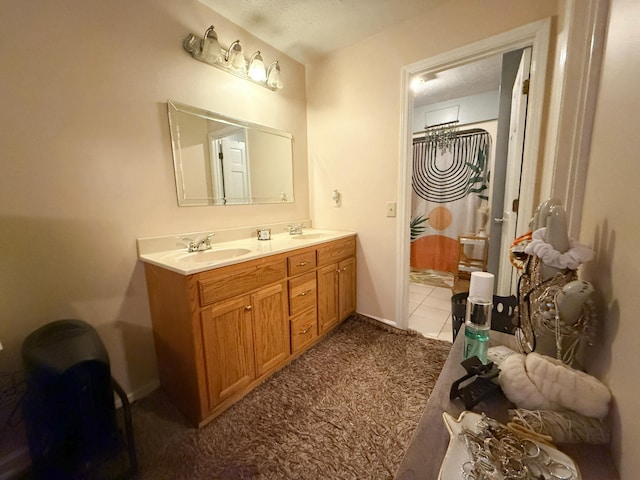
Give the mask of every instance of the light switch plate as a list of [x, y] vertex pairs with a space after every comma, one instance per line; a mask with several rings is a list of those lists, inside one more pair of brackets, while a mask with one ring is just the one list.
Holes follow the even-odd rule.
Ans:
[[389, 217], [396, 217], [396, 202], [387, 202], [386, 207], [386, 216]]

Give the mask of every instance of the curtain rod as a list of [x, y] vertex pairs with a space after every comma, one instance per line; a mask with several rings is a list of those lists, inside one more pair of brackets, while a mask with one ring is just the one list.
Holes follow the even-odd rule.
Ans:
[[[488, 122], [496, 121], [499, 119], [497, 118], [493, 119], [489, 119], [477, 122], [470, 122], [462, 125], [458, 125], [458, 128], [465, 127], [469, 127], [475, 125], [482, 124]], [[424, 134], [427, 130], [428, 129], [424, 129], [416, 132], [413, 132], [412, 135], [417, 135]], [[448, 123], [453, 123], [451, 122], [443, 122], [442, 124], [438, 124], [429, 126], [429, 128], [437, 127], [439, 125], [444, 125]], [[478, 127], [472, 127], [471, 130], [475, 128], [481, 130], [485, 130]], [[462, 130], [464, 132], [468, 130]]]
[[[489, 132], [485, 129], [481, 128], [469, 128], [471, 129], [463, 130], [456, 132], [456, 137], [461, 136], [465, 136], [474, 134], [479, 133], [487, 133]], [[417, 132], [413, 132], [412, 136], [425, 136], [426, 132], [425, 130]]]

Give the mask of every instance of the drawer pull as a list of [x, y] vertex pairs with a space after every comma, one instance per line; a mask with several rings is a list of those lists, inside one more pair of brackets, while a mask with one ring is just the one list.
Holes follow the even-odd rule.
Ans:
[[251, 305], [247, 305], [245, 308], [245, 310], [249, 311], [252, 310], [252, 306]]
[[297, 295], [300, 296], [305, 296], [311, 292], [312, 290], [313, 289], [309, 289], [304, 291]]
[[302, 331], [297, 334], [299, 335], [303, 335], [310, 331], [313, 325], [310, 325]]
[[297, 266], [304, 266], [308, 263], [304, 261], [299, 263], [298, 262]]

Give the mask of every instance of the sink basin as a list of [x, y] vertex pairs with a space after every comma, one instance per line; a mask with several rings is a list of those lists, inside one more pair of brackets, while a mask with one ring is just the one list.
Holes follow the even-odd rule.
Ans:
[[186, 253], [177, 257], [176, 260], [186, 263], [207, 263], [232, 259], [249, 253], [252, 251], [246, 248], [215, 248], [213, 249], [200, 252]]
[[327, 234], [323, 233], [302, 233], [304, 234], [294, 235], [290, 237], [293, 239], [304, 240], [308, 240], [319, 239], [327, 236]]

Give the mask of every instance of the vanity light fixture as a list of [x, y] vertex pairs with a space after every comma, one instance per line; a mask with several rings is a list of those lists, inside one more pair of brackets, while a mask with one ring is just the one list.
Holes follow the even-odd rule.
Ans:
[[260, 51], [256, 51], [251, 57], [249, 63], [249, 69], [248, 74], [251, 79], [255, 81], [262, 82], [266, 82], [267, 78], [266, 68], [262, 57]]
[[280, 66], [277, 61], [272, 62], [267, 69], [262, 56], [259, 50], [251, 55], [248, 66], [239, 40], [234, 41], [227, 50], [221, 47], [218, 41], [218, 37], [213, 26], [209, 26], [202, 38], [190, 33], [183, 42], [183, 47], [193, 58], [223, 70], [234, 75], [273, 90], [278, 90], [283, 88]]

